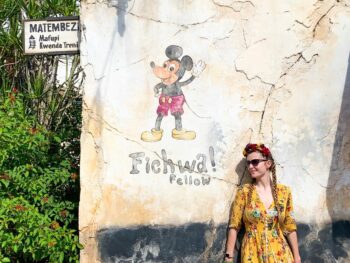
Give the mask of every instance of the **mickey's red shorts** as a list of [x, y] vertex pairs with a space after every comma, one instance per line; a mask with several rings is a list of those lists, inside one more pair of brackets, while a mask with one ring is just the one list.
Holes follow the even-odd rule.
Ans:
[[174, 113], [178, 113], [181, 115], [184, 113], [183, 109], [183, 105], [185, 101], [185, 99], [184, 95], [174, 96], [167, 96], [161, 95], [159, 99], [159, 105], [157, 109], [157, 114], [161, 114], [163, 116], [167, 116], [168, 114], [169, 109], [172, 115], [176, 114]]

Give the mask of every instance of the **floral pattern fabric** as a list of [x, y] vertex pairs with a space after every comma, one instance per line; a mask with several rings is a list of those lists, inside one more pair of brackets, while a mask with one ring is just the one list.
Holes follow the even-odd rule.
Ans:
[[229, 227], [239, 230], [243, 221], [246, 231], [242, 241], [241, 258], [243, 263], [290, 263], [294, 262], [292, 253], [284, 236], [296, 230], [296, 225], [293, 213], [293, 207], [291, 191], [288, 187], [280, 184], [277, 185], [277, 195], [278, 205], [280, 209], [280, 214], [279, 219], [275, 204], [274, 202], [266, 209], [255, 188], [253, 188], [250, 204], [246, 204], [250, 187], [249, 183], [240, 187], [237, 192], [235, 199], [232, 205], [232, 210]]

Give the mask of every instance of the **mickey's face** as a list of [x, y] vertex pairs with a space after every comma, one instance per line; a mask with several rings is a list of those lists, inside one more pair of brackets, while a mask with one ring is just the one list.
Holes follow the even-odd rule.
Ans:
[[162, 82], [166, 85], [169, 85], [174, 83], [178, 80], [178, 76], [176, 74], [180, 67], [180, 62], [177, 60], [168, 60], [163, 63], [163, 66], [157, 66], [152, 62], [151, 61], [151, 66], [156, 77], [160, 78]]

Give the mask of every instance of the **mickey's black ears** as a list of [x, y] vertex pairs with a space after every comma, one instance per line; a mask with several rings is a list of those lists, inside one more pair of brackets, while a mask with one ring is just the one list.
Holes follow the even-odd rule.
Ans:
[[193, 65], [193, 61], [191, 57], [187, 55], [185, 56], [181, 59], [181, 67], [182, 67], [188, 71], [190, 71], [192, 69]]
[[171, 45], [167, 47], [165, 51], [166, 56], [170, 59], [177, 59], [181, 57], [183, 52], [182, 48], [179, 46], [173, 45]]

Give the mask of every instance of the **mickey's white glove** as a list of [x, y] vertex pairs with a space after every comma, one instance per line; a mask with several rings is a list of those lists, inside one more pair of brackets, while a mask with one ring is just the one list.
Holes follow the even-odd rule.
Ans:
[[206, 66], [205, 62], [204, 62], [201, 60], [200, 60], [195, 64], [194, 65], [192, 71], [192, 75], [195, 77], [197, 77], [202, 73]]

